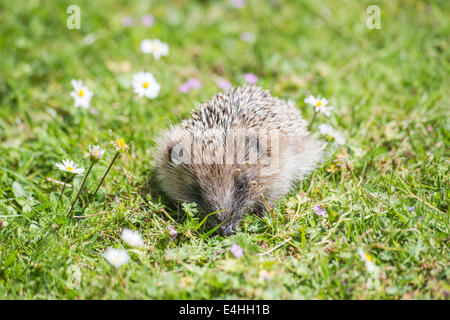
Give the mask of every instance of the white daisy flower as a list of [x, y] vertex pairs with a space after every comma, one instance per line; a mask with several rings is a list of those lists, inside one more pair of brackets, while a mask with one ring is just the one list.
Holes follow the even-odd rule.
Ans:
[[158, 39], [148, 40], [150, 39], [144, 39], [141, 43], [141, 51], [145, 54], [153, 54], [154, 58], [159, 60], [161, 56], [167, 56], [169, 53], [169, 48], [167, 44], [163, 42]]
[[100, 160], [102, 157], [105, 151], [106, 150], [101, 149], [100, 146], [96, 145], [93, 146], [89, 145], [89, 152], [91, 160], [96, 161]]
[[361, 247], [358, 247], [357, 251], [360, 256], [361, 259], [365, 264], [368, 272], [371, 273], [375, 272], [377, 269], [377, 268], [373, 262], [373, 259], [369, 254], [365, 253]]
[[95, 42], [97, 39], [95, 35], [91, 33], [91, 34], [86, 35], [83, 39], [83, 42], [87, 45], [89, 45]]
[[128, 149], [128, 145], [125, 142], [123, 138], [118, 138], [114, 141], [111, 141], [111, 143], [113, 146], [116, 152], [124, 152]]
[[83, 84], [82, 80], [72, 80], [71, 83], [74, 91], [72, 91], [70, 95], [71, 95], [75, 102], [75, 107], [82, 107], [86, 109], [90, 107], [90, 101], [93, 95], [92, 91], [91, 91]]
[[126, 250], [122, 249], [109, 248], [103, 253], [103, 257], [111, 264], [115, 267], [117, 268], [127, 263], [129, 263], [128, 262], [130, 258]]
[[334, 139], [334, 142], [338, 145], [344, 145], [345, 143], [345, 138], [342, 134], [331, 127], [330, 125], [326, 124], [322, 124], [318, 126], [320, 133], [324, 136], [330, 137]]
[[305, 99], [304, 102], [311, 105], [315, 107], [315, 111], [318, 112], [323, 113], [327, 116], [330, 116], [331, 114], [332, 107], [330, 106], [325, 106], [330, 102], [326, 99], [319, 96], [316, 98], [311, 95]]
[[85, 169], [79, 167], [71, 160], [66, 159], [61, 162], [63, 163], [56, 163], [56, 165], [60, 170], [76, 174], [80, 174], [81, 175], [84, 173]]
[[127, 244], [132, 247], [141, 248], [145, 246], [145, 245], [144, 241], [139, 233], [140, 232], [129, 230], [131, 229], [123, 229], [121, 236], [122, 240]]
[[132, 85], [135, 93], [139, 95], [139, 97], [155, 98], [158, 96], [160, 89], [160, 85], [156, 80], [152, 73], [146, 72], [140, 72], [133, 75]]

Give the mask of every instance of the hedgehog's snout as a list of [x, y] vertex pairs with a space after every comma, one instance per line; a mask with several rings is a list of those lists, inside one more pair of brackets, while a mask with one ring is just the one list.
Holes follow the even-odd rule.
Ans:
[[223, 224], [218, 230], [220, 235], [221, 234], [223, 236], [229, 236], [234, 234], [235, 232], [233, 225], [234, 224], [230, 224], [225, 226]]
[[230, 214], [229, 211], [221, 210], [213, 210], [216, 211], [220, 211], [216, 214], [212, 215], [208, 218], [208, 223], [211, 228], [216, 228], [219, 224], [219, 226], [216, 231], [219, 235], [224, 236], [224, 237], [232, 235], [236, 232], [236, 228], [232, 220], [232, 218], [233, 214]]
[[[242, 172], [242, 169], [233, 169], [231, 177], [228, 171], [224, 170], [224, 173], [216, 177], [215, 184], [211, 185], [210, 181], [204, 182], [205, 179], [200, 179], [200, 186], [201, 194], [196, 201], [199, 205], [201, 213], [208, 216], [207, 223], [210, 228], [217, 228], [216, 233], [226, 237], [236, 233], [241, 220], [245, 213], [252, 196], [249, 192], [257, 180], [249, 179], [254, 177], [245, 172]], [[216, 174], [212, 171], [211, 175]]]
[[216, 231], [216, 232], [222, 236], [229, 236], [235, 233], [234, 227], [232, 222], [231, 219], [231, 215], [227, 214], [223, 209], [221, 212], [216, 215], [211, 215], [208, 219], [209, 226], [213, 228], [219, 226]]

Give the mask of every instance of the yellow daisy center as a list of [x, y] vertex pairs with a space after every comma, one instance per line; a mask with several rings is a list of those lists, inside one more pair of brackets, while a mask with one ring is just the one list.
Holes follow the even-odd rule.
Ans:
[[79, 97], [82, 97], [84, 94], [83, 90], [81, 88], [78, 92]]
[[365, 258], [369, 261], [372, 261], [372, 257], [368, 254], [365, 254]]
[[141, 85], [145, 88], [148, 88], [149, 87], [149, 83], [147, 82], [145, 82]]
[[317, 107], [321, 107], [322, 105], [322, 101], [318, 100], [320, 101], [317, 101], [316, 105]]
[[119, 138], [121, 139], [118, 139], [117, 143], [118, 147], [123, 148], [125, 146], [125, 142], [123, 138]]
[[65, 169], [67, 169], [67, 171], [72, 171], [73, 169], [73, 168], [69, 166]]

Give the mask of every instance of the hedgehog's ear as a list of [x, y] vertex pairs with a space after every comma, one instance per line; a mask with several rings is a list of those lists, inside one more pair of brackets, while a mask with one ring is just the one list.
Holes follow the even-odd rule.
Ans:
[[181, 143], [173, 142], [172, 142], [167, 145], [166, 154], [167, 160], [170, 164], [174, 165], [178, 165], [182, 163], [183, 155], [183, 150], [181, 147]]
[[191, 151], [192, 144], [189, 139], [189, 135], [188, 137], [184, 137], [180, 139], [174, 140], [167, 144], [166, 156], [169, 163], [176, 166], [182, 164], [191, 164], [191, 157], [192, 149]]

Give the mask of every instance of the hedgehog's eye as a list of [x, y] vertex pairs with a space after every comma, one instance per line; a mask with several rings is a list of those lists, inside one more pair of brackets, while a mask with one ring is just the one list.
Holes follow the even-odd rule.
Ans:
[[246, 186], [246, 184], [244, 180], [245, 179], [236, 179], [235, 186], [236, 186], [236, 190], [239, 192], [245, 191], [244, 190]]

